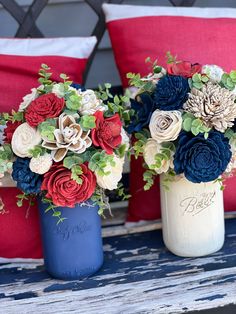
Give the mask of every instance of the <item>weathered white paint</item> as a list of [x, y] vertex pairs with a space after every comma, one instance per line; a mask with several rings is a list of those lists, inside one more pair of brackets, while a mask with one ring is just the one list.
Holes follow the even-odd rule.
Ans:
[[[199, 310], [213, 308], [236, 302], [236, 289], [232, 289], [232, 283], [224, 284], [223, 276], [231, 276], [235, 279], [236, 267], [233, 268], [225, 269], [220, 271], [212, 271], [193, 274], [184, 274], [175, 278], [168, 279], [164, 278], [158, 278], [141, 282], [122, 284], [109, 284], [104, 287], [101, 287], [79, 291], [59, 291], [49, 294], [43, 293], [44, 284], [41, 285], [41, 290], [36, 291], [40, 297], [13, 301], [4, 299], [0, 305], [1, 313], [7, 314], [22, 313], [20, 314], [37, 313], [44, 314], [48, 313], [53, 314], [64, 313], [79, 313], [100, 314], [107, 313], [112, 314], [125, 313], [127, 314], [144, 312], [148, 313], [169, 314], [186, 312], [192, 310]], [[24, 292], [26, 289], [21, 289], [19, 284], [15, 290]], [[206, 299], [215, 296], [211, 301]], [[32, 288], [29, 283], [28, 288]]]
[[222, 246], [224, 242], [224, 217], [223, 194], [218, 183], [209, 182], [205, 183], [195, 184], [183, 178], [173, 182], [169, 182], [169, 191], [164, 186], [165, 175], [161, 175], [160, 183], [161, 189], [161, 199], [162, 219], [163, 239], [165, 244], [170, 251], [177, 255], [186, 257], [203, 256], [218, 251]]

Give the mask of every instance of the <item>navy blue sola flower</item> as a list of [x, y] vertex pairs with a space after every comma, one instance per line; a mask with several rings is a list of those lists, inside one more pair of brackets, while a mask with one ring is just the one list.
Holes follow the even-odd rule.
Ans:
[[188, 79], [181, 76], [168, 76], [168, 75], [161, 78], [156, 86], [156, 90], [154, 92], [154, 101], [158, 109], [167, 111], [170, 110], [178, 110], [183, 108], [183, 104], [187, 101], [188, 97], [188, 93], [190, 92], [190, 88], [188, 83]]
[[12, 174], [13, 180], [17, 182], [17, 187], [27, 194], [35, 193], [35, 194], [40, 192], [40, 190], [42, 182], [42, 176], [31, 171], [29, 167], [30, 159], [28, 158], [20, 158], [18, 157], [13, 164], [13, 170]]
[[70, 86], [78, 90], [80, 89], [82, 92], [86, 90], [85, 87], [77, 83], [73, 82]]
[[203, 134], [199, 134], [195, 136], [191, 133], [182, 131], [179, 136], [179, 140], [174, 157], [174, 169], [177, 175], [178, 174], [184, 173], [185, 177], [190, 181], [194, 183], [207, 182], [213, 181], [219, 177], [225, 170], [231, 158], [232, 154], [230, 148], [229, 141], [221, 132], [215, 131], [210, 131], [207, 139], [204, 138]]
[[152, 98], [150, 94], [146, 92], [143, 93], [138, 95], [138, 101], [137, 99], [135, 100], [131, 99], [131, 107], [134, 111], [134, 115], [131, 117], [131, 121], [127, 129], [128, 134], [129, 133], [138, 132], [140, 131], [149, 124], [151, 117], [151, 116], [153, 112], [156, 108]]

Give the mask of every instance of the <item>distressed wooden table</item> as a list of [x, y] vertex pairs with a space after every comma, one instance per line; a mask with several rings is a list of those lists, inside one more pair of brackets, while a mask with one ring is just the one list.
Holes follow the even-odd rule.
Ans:
[[181, 258], [173, 255], [164, 247], [160, 230], [104, 238], [105, 259], [103, 268], [94, 276], [85, 280], [68, 282], [52, 279], [45, 271], [42, 263], [28, 264], [5, 264], [0, 266], [0, 314], [17, 313], [21, 314], [28, 313], [87, 313], [91, 314], [134, 313], [181, 313], [218, 308], [217, 313], [224, 313], [225, 309], [230, 308], [229, 313], [236, 313], [236, 219], [228, 219], [226, 223], [226, 239], [225, 244], [221, 251], [203, 258]]

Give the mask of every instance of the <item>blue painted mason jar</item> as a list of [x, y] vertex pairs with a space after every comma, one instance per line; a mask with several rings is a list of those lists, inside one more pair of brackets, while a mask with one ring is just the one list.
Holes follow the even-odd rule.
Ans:
[[46, 270], [51, 276], [58, 279], [69, 280], [81, 279], [90, 276], [100, 269], [103, 263], [103, 252], [101, 230], [101, 219], [98, 213], [98, 205], [93, 205], [91, 201], [87, 201], [85, 205], [77, 204], [74, 208], [62, 207], [58, 207], [57, 210], [60, 210], [62, 214], [61, 216], [66, 219], [58, 224], [56, 218], [52, 216], [52, 211], [45, 212], [48, 206], [48, 205], [38, 198], [38, 203], [40, 212], [41, 230], [43, 242], [44, 260]]

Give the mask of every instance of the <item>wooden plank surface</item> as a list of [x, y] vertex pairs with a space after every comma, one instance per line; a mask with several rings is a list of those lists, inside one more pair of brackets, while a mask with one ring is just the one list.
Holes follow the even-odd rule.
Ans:
[[52, 279], [48, 275], [41, 264], [5, 264], [0, 266], [0, 313], [8, 314], [17, 313], [90, 313], [94, 314], [105, 313], [161, 313], [181, 313], [193, 310], [199, 310], [224, 306], [228, 304], [236, 304], [236, 219], [226, 220], [226, 241], [222, 250], [210, 256], [199, 258], [181, 258], [173, 255], [164, 247], [160, 230], [146, 232], [114, 237], [104, 239], [105, 262], [103, 268], [94, 276], [85, 280], [68, 282]]

